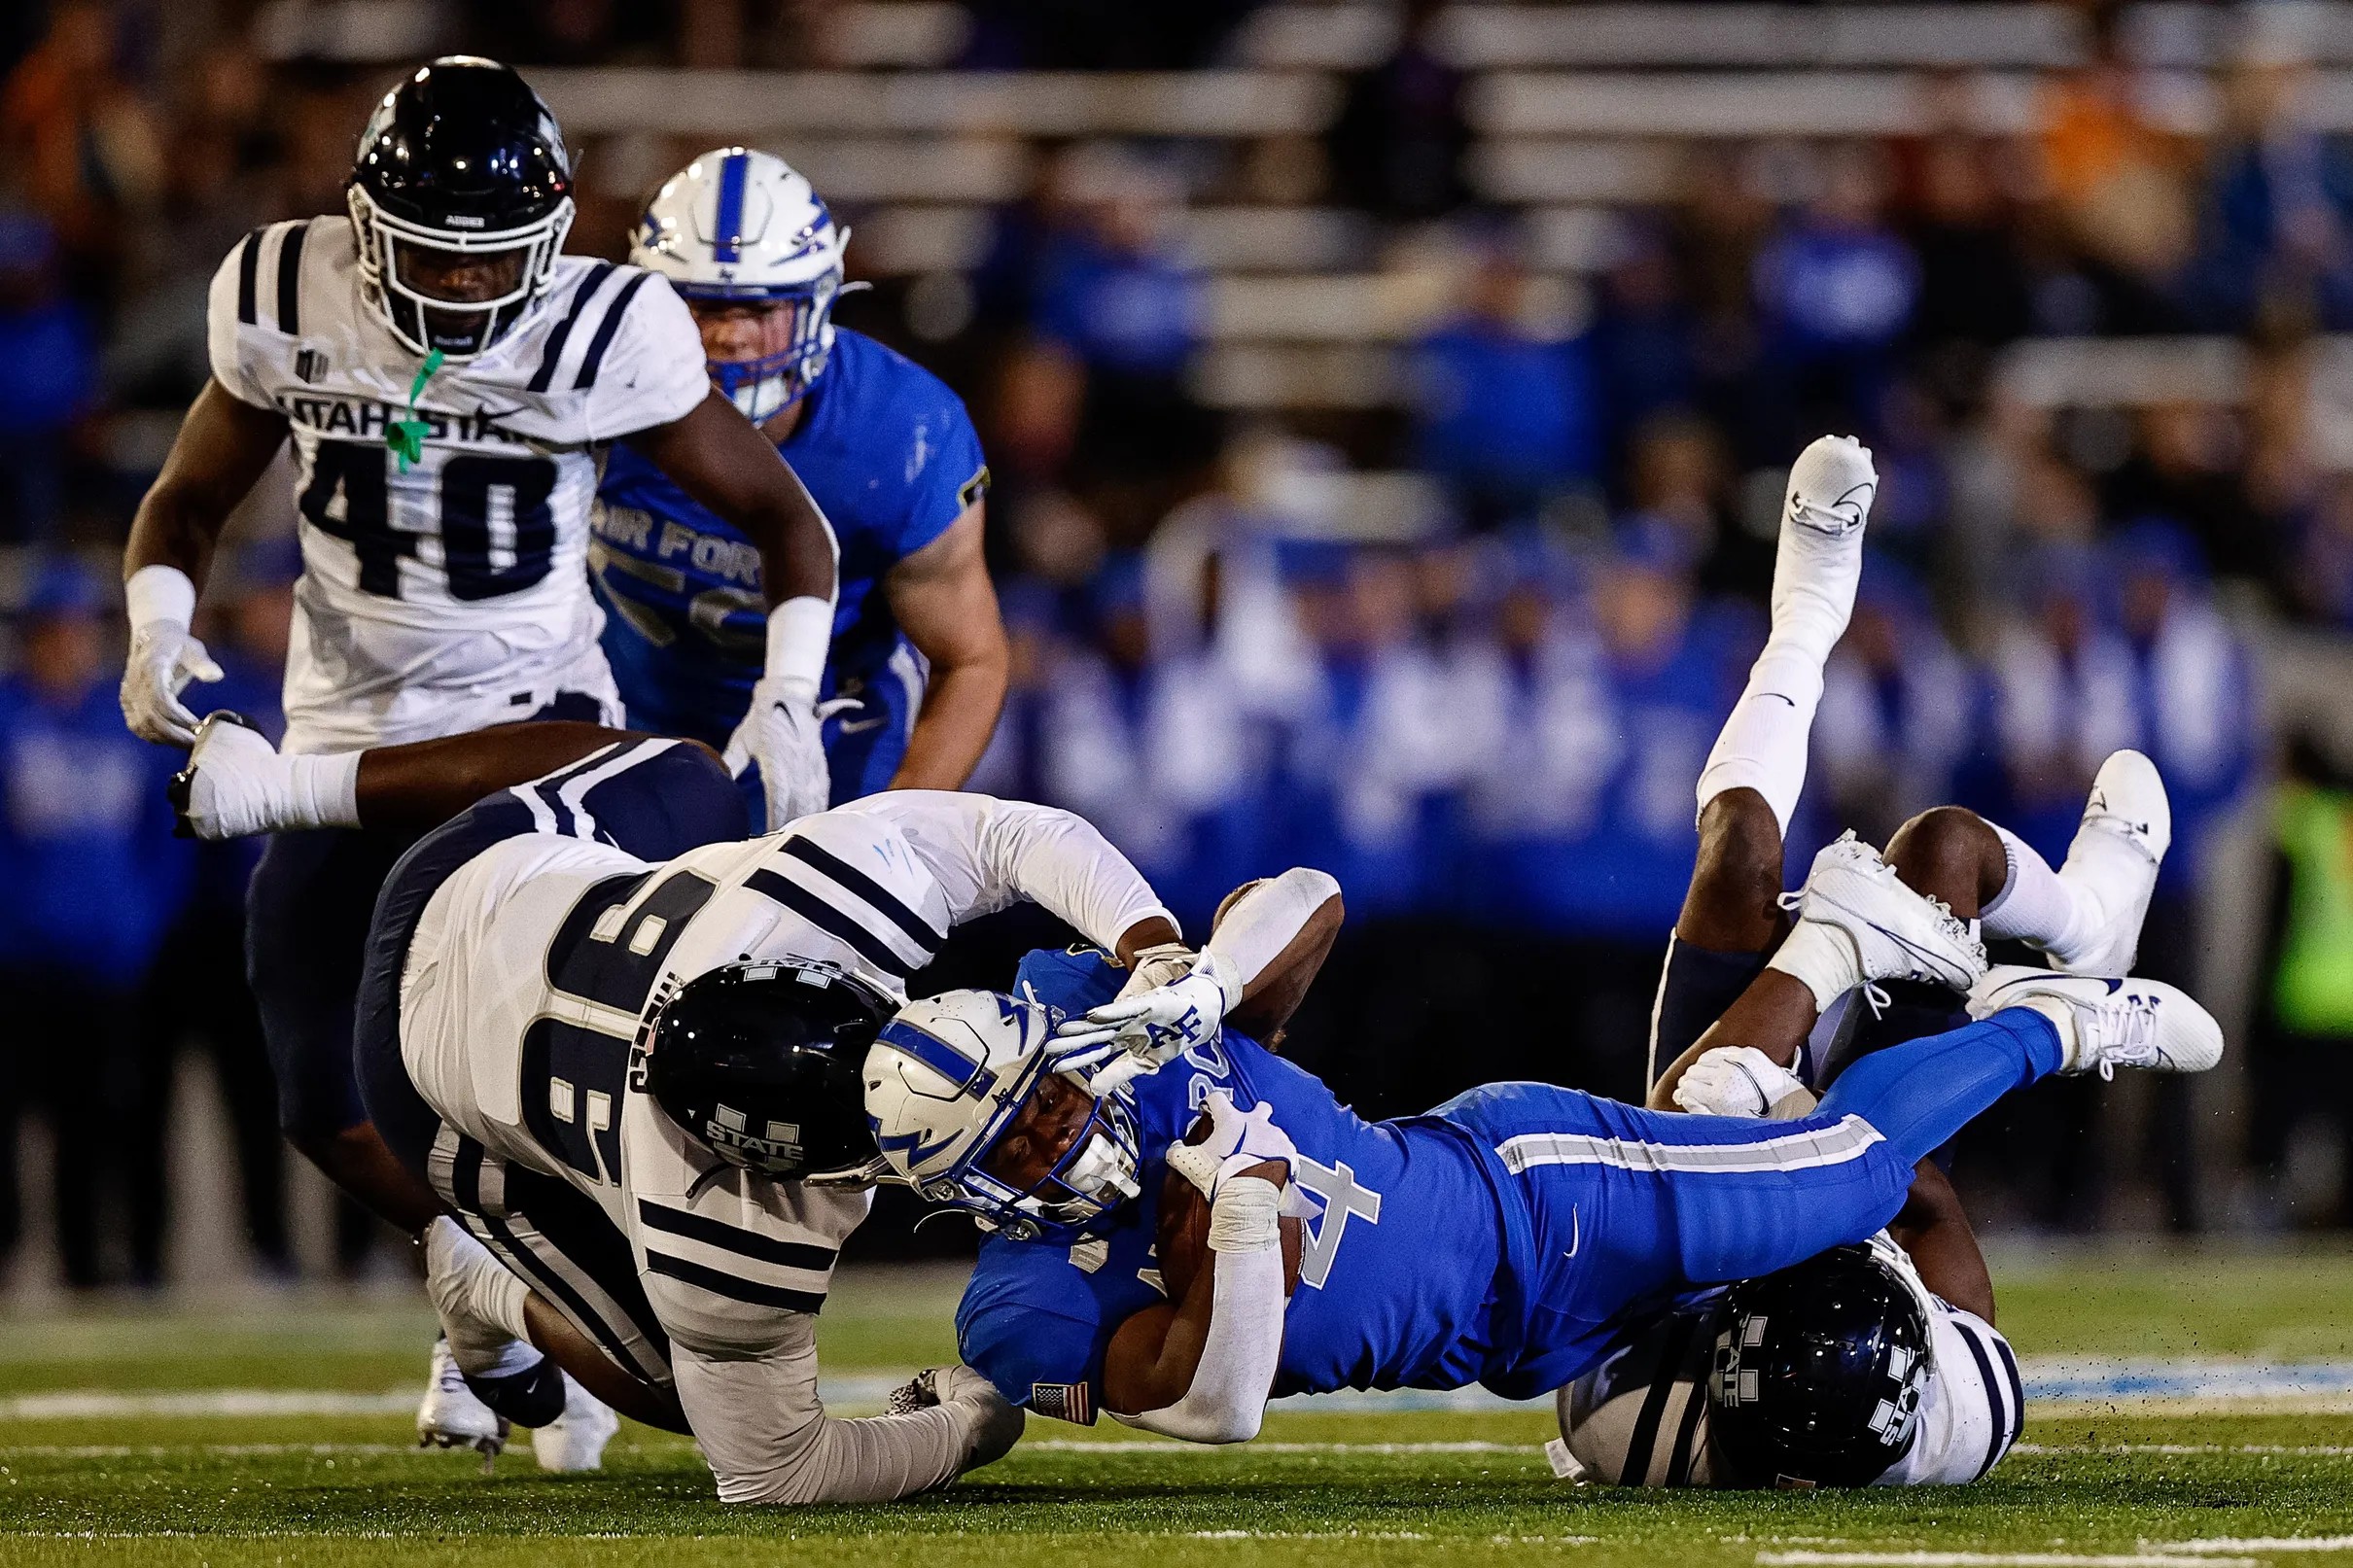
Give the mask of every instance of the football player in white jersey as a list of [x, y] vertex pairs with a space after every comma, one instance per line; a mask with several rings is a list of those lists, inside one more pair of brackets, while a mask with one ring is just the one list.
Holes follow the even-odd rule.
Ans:
[[369, 941], [354, 1054], [368, 1107], [395, 1156], [456, 1215], [420, 1228], [451, 1351], [477, 1394], [522, 1425], [555, 1419], [569, 1397], [557, 1362], [615, 1409], [696, 1437], [727, 1502], [877, 1501], [938, 1485], [1006, 1450], [1022, 1417], [965, 1368], [930, 1372], [896, 1414], [849, 1422], [826, 1417], [817, 1400], [814, 1324], [839, 1245], [864, 1217], [880, 1163], [862, 1107], [860, 1065], [906, 982], [962, 921], [1030, 898], [1126, 962], [1142, 1012], [1161, 988], [1192, 1002], [1200, 985], [1173, 920], [1136, 869], [1082, 819], [1058, 810], [948, 791], [887, 792], [798, 820], [785, 833], [746, 841], [747, 803], [708, 748], [572, 723], [524, 724], [363, 752], [284, 756], [229, 714], [206, 720], [175, 793], [186, 826], [205, 839], [331, 823], [397, 829], [438, 821], [386, 880]]
[[[1923, 1163], [1903, 1214], [1869, 1247], [1839, 1248], [1778, 1273], [1690, 1297], [1629, 1324], [1612, 1358], [1559, 1392], [1558, 1470], [1598, 1483], [1666, 1485], [1929, 1483], [1972, 1481], [1995, 1465], [2023, 1427], [2022, 1389], [2014, 1353], [1994, 1326], [1994, 1288], [1956, 1194], [1941, 1170]], [[1834, 999], [1784, 984], [1785, 1016], [1749, 983], [1769, 964], [1802, 979], [1811, 965], [1783, 941], [1783, 831], [1804, 785], [1809, 731], [1827, 661], [1852, 608], [1876, 480], [1869, 452], [1846, 437], [1822, 437], [1792, 468], [1775, 565], [1772, 634], [1699, 782], [1700, 856], [1669, 948], [1653, 1020], [1651, 1105], [1719, 1115], [1799, 1117], [1845, 1065], [1867, 1052], [1951, 1027], [1962, 998], [1935, 985], [1888, 985], [1817, 1043], [1793, 1019]], [[1990, 935], [2026, 941], [2062, 971], [2126, 975], [2170, 830], [2165, 788], [2146, 757], [2120, 750], [2102, 767], [2065, 865], [2056, 871], [2009, 832], [1959, 808], [1939, 808], [1910, 821], [1890, 840], [1885, 859], [1905, 881]]]
[[[769, 441], [706, 382], [696, 325], [664, 277], [560, 252], [574, 212], [569, 157], [555, 120], [514, 71], [489, 60], [453, 56], [417, 69], [381, 99], [362, 137], [345, 214], [277, 223], [247, 235], [216, 272], [208, 306], [211, 373], [133, 524], [124, 563], [132, 645], [121, 697], [129, 727], [151, 741], [189, 744], [196, 722], [182, 691], [220, 675], [189, 625], [223, 523], [289, 438], [295, 449], [302, 560], [285, 690], [288, 750], [310, 755], [455, 733], [541, 714], [618, 721], [584, 564], [600, 444], [624, 439], [758, 546], [769, 604], [765, 672], [737, 740], [794, 812], [823, 809], [828, 794], [815, 702], [830, 638], [837, 554], [826, 521]], [[413, 1232], [437, 1211], [431, 1193], [401, 1169], [369, 1123], [350, 1071], [351, 1001], [374, 892], [406, 842], [398, 834], [316, 830], [273, 839], [249, 889], [248, 960], [290, 1140], [342, 1187], [392, 1223]], [[486, 1417], [436, 1363], [450, 1407], [420, 1412], [427, 1439], [487, 1442]]]

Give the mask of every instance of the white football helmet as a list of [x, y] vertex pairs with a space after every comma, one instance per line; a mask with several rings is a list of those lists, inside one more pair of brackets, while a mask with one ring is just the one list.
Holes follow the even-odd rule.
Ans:
[[774, 155], [733, 146], [706, 152], [663, 184], [642, 217], [629, 261], [667, 277], [688, 301], [771, 307], [759, 352], [749, 358], [707, 361], [714, 383], [755, 423], [767, 419], [803, 396], [821, 373], [833, 341], [831, 308], [844, 288], [844, 254], [851, 230], [838, 225], [809, 180]]
[[[1137, 1121], [1132, 1092], [1123, 1087], [1095, 1097], [1079, 1073], [1064, 1070], [1054, 1032], [1059, 1015], [1041, 1004], [991, 992], [969, 989], [911, 1002], [883, 1028], [865, 1060], [864, 1101], [884, 1162], [927, 1202], [973, 1212], [988, 1226], [1017, 1239], [1080, 1237], [1091, 1225], [1141, 1192]], [[983, 1164], [1044, 1078], [1059, 1073], [1092, 1100], [1092, 1109], [1048, 1172], [1028, 1188], [1017, 1187], [986, 1170]]]

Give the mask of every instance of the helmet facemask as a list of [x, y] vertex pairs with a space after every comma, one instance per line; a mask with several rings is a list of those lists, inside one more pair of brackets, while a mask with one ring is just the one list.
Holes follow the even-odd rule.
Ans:
[[[1141, 1195], [1141, 1154], [1133, 1098], [1125, 1086], [1096, 1097], [1076, 1075], [1058, 1072], [1049, 1061], [998, 1134], [982, 1143], [956, 1179], [962, 1205], [975, 1208], [1013, 1238], [1079, 1237], [1119, 1206]], [[1050, 1098], [1065, 1106], [1076, 1098], [1086, 1100], [1084, 1117], [1038, 1172], [1036, 1160], [1010, 1161], [1005, 1157], [1028, 1144], [1021, 1130], [1025, 1120], [1044, 1114], [1043, 1103]]]
[[707, 358], [707, 369], [713, 384], [756, 425], [800, 401], [823, 371], [833, 342], [831, 309], [845, 289], [838, 269], [805, 283], [754, 290], [687, 284], [678, 286], [702, 325], [740, 312], [751, 319], [755, 342], [752, 354]]
[[[400, 341], [421, 356], [439, 352], [448, 361], [463, 362], [486, 352], [531, 309], [551, 284], [556, 261], [574, 217], [574, 204], [568, 197], [532, 224], [495, 232], [470, 233], [428, 226], [388, 214], [356, 181], [347, 188], [347, 203], [355, 233], [364, 293], [385, 325]], [[441, 297], [419, 289], [410, 278], [420, 251], [442, 262], [452, 258], [516, 258], [512, 281], [488, 297], [463, 299]]]

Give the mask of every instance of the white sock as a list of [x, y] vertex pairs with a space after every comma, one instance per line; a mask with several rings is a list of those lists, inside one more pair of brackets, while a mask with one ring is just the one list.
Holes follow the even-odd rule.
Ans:
[[1766, 799], [1785, 836], [1807, 776], [1810, 728], [1823, 691], [1822, 658], [1784, 643], [1777, 630], [1752, 667], [1747, 683], [1712, 748], [1698, 783], [1697, 799], [1702, 813], [1715, 796], [1733, 788], [1751, 787]]
[[[1862, 530], [1833, 536], [1784, 516], [1779, 532], [1772, 597], [1772, 628], [1765, 647], [1751, 669], [1744, 690], [1712, 749], [1697, 786], [1700, 810], [1718, 794], [1735, 787], [1752, 787], [1766, 799], [1785, 836], [1805, 783], [1810, 728], [1823, 692], [1823, 668], [1849, 621], [1862, 567]], [[1785, 508], [1802, 505], [1794, 481]]]
[[362, 753], [357, 751], [316, 755], [290, 755], [283, 758], [288, 768], [285, 821], [277, 826], [286, 829], [361, 826], [356, 798], [357, 775]]
[[1985, 937], [2023, 940], [2066, 963], [2072, 962], [2096, 935], [2103, 915], [2057, 874], [2038, 853], [1998, 823], [1990, 824], [2003, 843], [2009, 874], [2001, 892], [1981, 908], [1982, 928]]
[[529, 1343], [524, 1305], [529, 1295], [528, 1286], [452, 1218], [438, 1216], [422, 1237], [427, 1259], [427, 1285], [454, 1359], [463, 1373], [475, 1377], [504, 1376], [528, 1370], [543, 1358], [543, 1352]]
[[1835, 926], [1819, 922], [1801, 920], [1767, 963], [1767, 968], [1789, 974], [1806, 985], [1814, 997], [1817, 1013], [1824, 1012], [1841, 996], [1864, 983], [1861, 959], [1853, 939]]

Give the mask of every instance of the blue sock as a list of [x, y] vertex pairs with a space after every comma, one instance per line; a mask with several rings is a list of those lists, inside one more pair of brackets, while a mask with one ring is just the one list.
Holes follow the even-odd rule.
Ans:
[[1859, 1116], [1879, 1132], [1909, 1164], [1923, 1159], [2011, 1090], [2023, 1087], [2059, 1069], [2063, 1054], [2055, 1026], [2034, 1009], [2011, 1008], [1954, 1030], [1891, 1046], [1857, 1061], [1843, 1073], [1821, 1102], [1817, 1116]]

